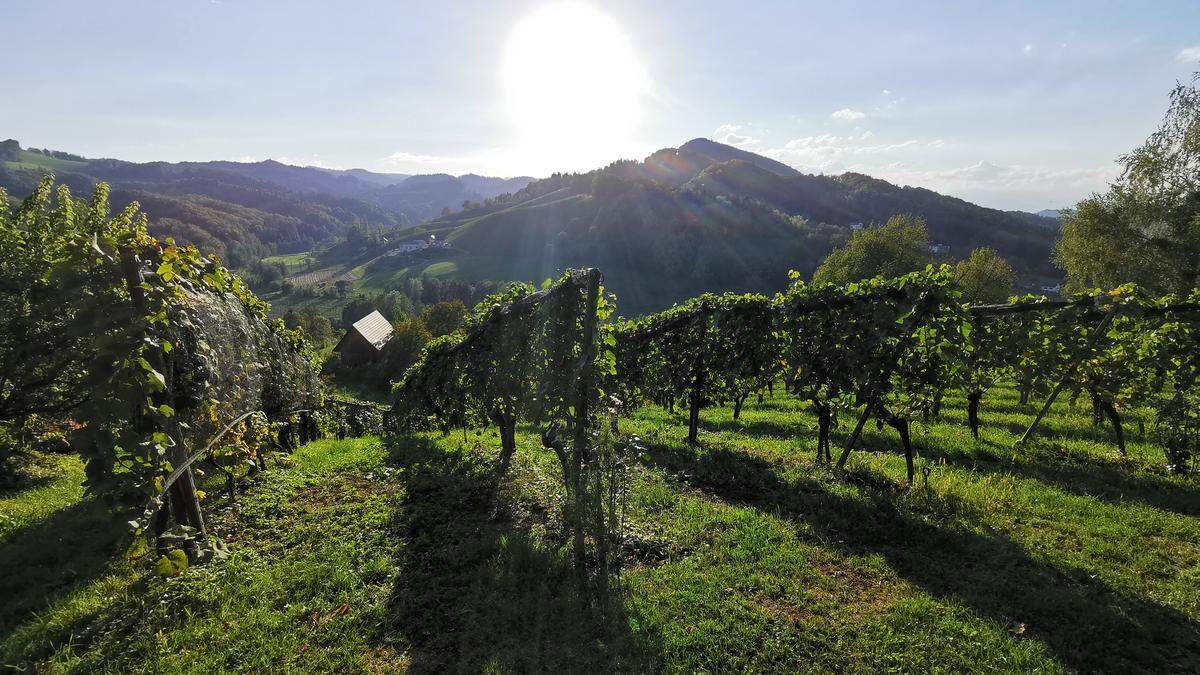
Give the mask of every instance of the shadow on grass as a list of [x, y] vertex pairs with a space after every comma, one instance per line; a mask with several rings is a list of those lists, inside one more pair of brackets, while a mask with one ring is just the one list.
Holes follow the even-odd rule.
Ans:
[[16, 532], [0, 548], [0, 634], [5, 634], [28, 619], [31, 614], [47, 607], [56, 598], [85, 584], [99, 575], [118, 552], [127, 530], [100, 504], [90, 499], [58, 511], [44, 520]]
[[[851, 554], [875, 553], [885, 558], [900, 576], [938, 598], [961, 602], [979, 614], [1013, 626], [1025, 624], [1025, 635], [1041, 640], [1066, 667], [1083, 672], [1192, 671], [1200, 667], [1200, 625], [1179, 611], [1117, 592], [1079, 570], [1060, 568], [1031, 558], [1020, 544], [1001, 534], [985, 536], [936, 522], [939, 518], [908, 512], [894, 504], [900, 489], [889, 480], [867, 473], [850, 474], [849, 480], [860, 488], [862, 500], [834, 495], [816, 479], [801, 478], [792, 483], [781, 478], [769, 462], [738, 452], [723, 449], [699, 450], [680, 445], [650, 447], [650, 462], [677, 473], [683, 480], [718, 497], [762, 509], [811, 526], [821, 540]], [[942, 502], [935, 508], [951, 512], [959, 510], [954, 503]]]
[[57, 478], [52, 475], [30, 475], [26, 472], [19, 470], [10, 475], [0, 477], [0, 499], [13, 497], [23, 492], [41, 487], [51, 483]]
[[717, 433], [725, 431], [749, 435], [782, 438], [792, 438], [803, 435], [815, 435], [815, 417], [796, 415], [791, 417], [789, 422], [783, 423], [775, 421], [758, 419], [752, 420], [745, 419], [737, 420], [730, 419], [706, 420], [701, 416], [700, 429], [707, 432]]
[[[913, 436], [913, 445], [921, 457], [934, 460], [942, 458], [956, 465], [969, 464], [973, 469], [991, 473], [1006, 473], [1043, 482], [1073, 494], [1094, 498], [1116, 505], [1137, 502], [1169, 512], [1190, 516], [1200, 516], [1200, 490], [1152, 473], [1135, 473], [1129, 465], [1093, 457], [1082, 460], [1049, 457], [1044, 453], [1023, 452], [1018, 461], [1004, 459], [1013, 454], [1013, 448], [985, 438], [978, 442], [989, 447], [981, 453], [949, 452], [930, 444], [928, 435], [918, 433]], [[804, 443], [805, 453], [815, 447], [815, 420], [806, 414], [794, 416], [790, 422], [765, 420], [745, 421], [725, 420], [701, 421], [701, 428], [707, 431], [730, 431], [749, 435], [796, 439]], [[1084, 426], [1067, 430], [1042, 427], [1040, 437], [1051, 442], [1056, 435], [1090, 439], [1102, 443], [1111, 443], [1115, 454], [1115, 441], [1109, 427]], [[869, 424], [859, 445], [864, 451], [898, 453], [900, 448], [898, 439], [887, 431], [872, 430], [875, 424]], [[848, 435], [852, 423], [835, 426], [832, 432], [833, 445], [840, 450]], [[1017, 436], [1025, 431], [1025, 424], [994, 422], [990, 426], [1006, 428]], [[958, 420], [948, 415], [940, 423], [952, 423]], [[1138, 439], [1139, 435], [1131, 435], [1130, 440]]]
[[[929, 445], [922, 437], [913, 441], [921, 456], [935, 461], [943, 458], [949, 463], [961, 466], [968, 465], [974, 470], [985, 473], [1008, 474], [1021, 478], [1035, 480], [1058, 488], [1069, 493], [1096, 499], [1115, 505], [1139, 503], [1168, 512], [1189, 516], [1200, 516], [1200, 486], [1183, 484], [1168, 477], [1144, 471], [1135, 472], [1135, 466], [1094, 458], [1079, 460], [1068, 457], [1056, 458], [1037, 451], [1026, 451], [1016, 460], [1005, 459], [995, 452], [988, 451], [988, 456], [981, 458], [962, 452], [948, 452]], [[981, 442], [1001, 453], [1012, 454], [1012, 449], [986, 440]]]
[[538, 540], [527, 524], [516, 521], [498, 491], [492, 468], [472, 454], [446, 452], [422, 437], [406, 437], [393, 441], [392, 458], [406, 473], [406, 494], [396, 516], [397, 535], [403, 538], [396, 581], [388, 607], [387, 630], [402, 634], [410, 648], [414, 672], [525, 672], [529, 671], [592, 672], [642, 669], [648, 661], [629, 636], [629, 620], [615, 591], [603, 611], [582, 592], [567, 550]]

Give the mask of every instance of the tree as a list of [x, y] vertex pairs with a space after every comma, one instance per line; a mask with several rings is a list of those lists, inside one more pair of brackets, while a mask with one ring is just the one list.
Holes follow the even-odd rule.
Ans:
[[99, 273], [79, 261], [78, 242], [105, 227], [115, 230], [130, 228], [141, 214], [129, 208], [114, 220], [108, 221], [107, 187], [98, 188], [90, 205], [73, 198], [65, 186], [60, 186], [55, 194], [52, 178], [47, 176], [15, 212], [9, 212], [7, 195], [0, 189], [0, 312], [5, 318], [0, 324], [0, 425], [33, 414], [65, 413], [87, 398], [80, 384], [86, 374], [83, 366], [92, 349], [87, 336], [99, 325], [107, 325], [110, 320], [120, 321], [116, 295]]
[[438, 302], [425, 308], [422, 313], [422, 318], [430, 333], [435, 337], [451, 334], [462, 327], [468, 312], [463, 302], [459, 300], [450, 300]]
[[958, 262], [955, 268], [955, 279], [961, 288], [965, 302], [975, 304], [994, 304], [1003, 303], [1012, 295], [1016, 274], [1013, 268], [992, 248], [983, 247], [973, 250], [968, 259]]
[[893, 215], [882, 227], [874, 226], [854, 232], [846, 244], [830, 253], [814, 273], [813, 282], [843, 285], [859, 280], [879, 276], [892, 278], [923, 269], [932, 262], [928, 231], [924, 220], [910, 214]]
[[1124, 171], [1107, 193], [1091, 195], [1064, 216], [1063, 234], [1054, 254], [1055, 263], [1067, 272], [1069, 286], [1076, 290], [1091, 287], [1115, 287], [1130, 281], [1155, 292], [1185, 292], [1200, 284], [1200, 87], [1200, 73], [1196, 73], [1190, 85], [1178, 84], [1171, 93], [1171, 102], [1160, 126], [1140, 147], [1120, 158]]
[[305, 335], [313, 346], [318, 350], [322, 349], [333, 340], [333, 332], [330, 320], [310, 307], [306, 307], [300, 311], [291, 308], [284, 314], [283, 319], [285, 326], [289, 329], [300, 329]]
[[8, 139], [0, 142], [0, 162], [5, 161], [10, 161], [15, 162], [20, 160], [21, 147], [18, 141], [12, 139]]
[[433, 338], [423, 321], [418, 317], [396, 322], [393, 335], [385, 345], [382, 351], [383, 366], [380, 371], [386, 381], [399, 381], [410, 366], [416, 363], [425, 347]]

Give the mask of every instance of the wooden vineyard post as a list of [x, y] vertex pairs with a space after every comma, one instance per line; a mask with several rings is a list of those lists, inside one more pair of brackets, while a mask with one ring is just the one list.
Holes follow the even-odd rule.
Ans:
[[857, 443], [865, 425], [872, 413], [874, 408], [874, 401], [869, 401], [859, 418], [853, 431], [846, 443], [836, 465], [839, 469], [843, 468], [853, 447]]
[[[583, 519], [585, 494], [583, 489], [586, 481], [583, 475], [584, 458], [589, 454], [589, 433], [590, 413], [589, 408], [593, 392], [592, 365], [596, 355], [595, 340], [599, 294], [600, 274], [597, 269], [589, 269], [587, 275], [584, 312], [581, 338], [581, 360], [576, 386], [573, 471], [574, 513], [574, 554], [576, 564], [582, 571], [586, 556]], [[601, 537], [597, 544], [603, 547], [605, 540]], [[607, 557], [604, 550], [605, 563]]]
[[[188, 466], [183, 473], [171, 486], [170, 497], [171, 508], [177, 524], [193, 527], [202, 539], [207, 533], [191, 468], [187, 463], [188, 453], [182, 442], [182, 436], [177, 422], [172, 418], [167, 431], [172, 443], [170, 451], [170, 460], [173, 466]], [[124, 248], [121, 252], [121, 265], [132, 304], [144, 317], [147, 313], [141, 266], [134, 252]], [[157, 406], [167, 403], [173, 382], [173, 377], [160, 351], [152, 350], [149, 356], [151, 366], [162, 375], [165, 381], [164, 390], [153, 397]]]
[[705, 384], [706, 365], [704, 361], [706, 342], [707, 343], [709, 311], [707, 306], [702, 306], [697, 316], [697, 323], [699, 331], [697, 354], [694, 364], [694, 372], [691, 395], [689, 402], [689, 424], [688, 443], [695, 446], [698, 442], [698, 431], [699, 415], [702, 398], [702, 391]]
[[[1034, 434], [1038, 426], [1051, 407], [1062, 390], [1078, 368], [1083, 358], [1071, 363], [1070, 367], [1053, 390], [1034, 420], [1014, 446], [1016, 448], [1023, 446]], [[1086, 353], [1090, 354], [1100, 338], [1104, 333], [1115, 314], [1119, 306], [1114, 304], [1097, 325], [1094, 333], [1089, 340], [1086, 349]]]

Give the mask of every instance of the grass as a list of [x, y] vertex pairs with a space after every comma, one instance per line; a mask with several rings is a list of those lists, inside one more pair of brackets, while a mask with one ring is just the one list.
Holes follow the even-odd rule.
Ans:
[[0, 497], [0, 513], [11, 519], [0, 540], [0, 592], [18, 601], [0, 603], [0, 663], [49, 671], [120, 671], [311, 670], [328, 672], [598, 670], [734, 671], [1079, 672], [1193, 671], [1200, 667], [1200, 491], [1194, 478], [1167, 475], [1161, 451], [1132, 429], [1129, 458], [1118, 458], [1105, 430], [1092, 427], [1088, 411], [1057, 404], [1042, 435], [1025, 451], [1010, 449], [1033, 413], [1002, 387], [984, 399], [982, 439], [970, 438], [961, 399], [950, 399], [939, 421], [914, 426], [922, 471], [909, 489], [894, 434], [868, 426], [864, 450], [853, 454], [845, 473], [814, 463], [815, 423], [805, 406], [781, 394], [746, 408], [738, 421], [724, 407], [704, 410], [699, 448], [686, 445], [686, 420], [652, 406], [620, 424], [645, 442], [630, 472], [620, 588], [610, 613], [598, 614], [578, 598], [559, 526], [562, 495], [554, 456], [542, 449], [532, 429], [518, 434], [519, 452], [507, 477], [498, 481], [489, 466], [499, 440], [491, 430], [397, 439], [318, 440], [265, 474], [232, 505], [211, 497], [212, 529], [229, 543], [230, 558], [167, 580], [152, 575], [149, 561], [125, 559], [121, 535], [77, 490], [81, 468], [70, 457], [47, 460], [40, 483]]
[[310, 251], [296, 253], [269, 256], [262, 259], [262, 262], [271, 265], [281, 263], [283, 264], [288, 274], [295, 274], [307, 269], [311, 260], [315, 262], [318, 252]]
[[62, 159], [26, 150], [21, 150], [19, 161], [15, 162], [3, 162], [8, 167], [14, 169], [44, 170], [53, 171], [76, 171], [84, 169], [89, 162], [83, 161]]
[[420, 273], [424, 276], [434, 277], [449, 276], [455, 274], [458, 269], [458, 265], [453, 261], [441, 261], [429, 265]]

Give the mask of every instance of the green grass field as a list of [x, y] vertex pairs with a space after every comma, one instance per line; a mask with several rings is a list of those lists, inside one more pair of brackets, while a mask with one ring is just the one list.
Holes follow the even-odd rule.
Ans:
[[921, 454], [917, 485], [908, 488], [894, 433], [871, 426], [844, 473], [814, 463], [815, 421], [802, 404], [780, 394], [747, 408], [736, 422], [727, 408], [704, 410], [699, 448], [685, 445], [686, 420], [652, 406], [621, 422], [622, 432], [640, 435], [647, 449], [632, 459], [619, 590], [606, 617], [586, 610], [579, 601], [558, 526], [562, 499], [556, 460], [527, 429], [508, 477], [497, 482], [489, 466], [499, 440], [492, 430], [381, 440], [318, 441], [299, 450], [288, 466], [269, 470], [233, 503], [208, 496], [212, 529], [230, 545], [230, 558], [165, 580], [152, 575], [150, 561], [125, 559], [121, 529], [80, 495], [81, 468], [74, 458], [43, 457], [29, 487], [0, 497], [0, 663], [44, 672], [139, 671], [322, 671], [327, 672], [597, 670], [941, 672], [1193, 672], [1200, 668], [1200, 491], [1195, 478], [1168, 475], [1160, 449], [1144, 440], [1131, 419], [1130, 457], [1122, 460], [1086, 408], [1057, 404], [1040, 438], [1020, 453], [1010, 448], [1033, 413], [1004, 388], [983, 401], [983, 438], [975, 442], [964, 427], [962, 400], [951, 399], [937, 423], [915, 425], [914, 442]]
[[84, 169], [89, 162], [82, 161], [62, 159], [22, 149], [19, 161], [15, 162], [3, 162], [7, 167], [13, 169], [20, 169], [54, 171], [78, 171]]
[[262, 262], [268, 264], [272, 264], [282, 263], [285, 267], [287, 274], [296, 274], [307, 270], [310, 266], [310, 261], [312, 261], [312, 265], [315, 269], [317, 253], [310, 251], [297, 253], [271, 256], [263, 258]]

